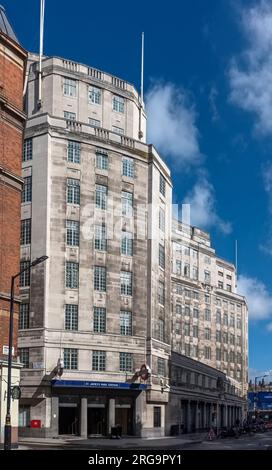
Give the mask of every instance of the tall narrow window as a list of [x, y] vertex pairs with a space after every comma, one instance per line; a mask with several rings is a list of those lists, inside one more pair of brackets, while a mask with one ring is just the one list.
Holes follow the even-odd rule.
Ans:
[[96, 291], [105, 292], [106, 292], [106, 267], [96, 266], [94, 268], [94, 288]]
[[121, 311], [120, 314], [120, 334], [123, 335], [131, 336], [132, 334], [132, 312], [128, 311]]
[[78, 368], [78, 351], [77, 349], [69, 348], [64, 348], [64, 369], [69, 370], [77, 370]]
[[205, 340], [210, 340], [211, 338], [211, 329], [209, 328], [205, 328]]
[[125, 371], [131, 372], [133, 368], [133, 355], [130, 353], [124, 352], [120, 352], [120, 371], [127, 372]]
[[23, 271], [20, 276], [20, 287], [26, 287], [30, 286], [30, 268], [29, 270], [30, 265], [30, 261], [24, 261], [20, 262], [20, 272]]
[[210, 360], [211, 358], [211, 348], [206, 346], [205, 346], [204, 350], [204, 354], [205, 358], [206, 359]]
[[165, 359], [163, 358], [158, 357], [157, 360], [157, 371], [159, 376], [165, 377], [166, 368], [165, 365]]
[[67, 181], [67, 203], [78, 205], [80, 204], [80, 182], [78, 179], [68, 178]]
[[124, 255], [129, 256], [133, 256], [133, 236], [132, 232], [122, 231], [121, 240], [121, 254]]
[[76, 163], [78, 164], [80, 163], [81, 151], [81, 146], [80, 142], [74, 141], [68, 141], [67, 154], [67, 158], [68, 162]]
[[211, 310], [209, 309], [205, 309], [205, 315], [204, 317], [205, 321], [211, 321]]
[[19, 351], [20, 361], [23, 365], [24, 368], [29, 368], [29, 348], [20, 348]]
[[130, 272], [125, 271], [121, 271], [120, 275], [121, 293], [121, 294], [129, 296], [132, 296], [132, 273]]
[[101, 225], [95, 225], [95, 248], [96, 250], [105, 251], [107, 250], [107, 243], [106, 230], [106, 226], [103, 224], [99, 224]]
[[165, 267], [165, 247], [163, 245], [159, 244], [159, 266], [164, 269]]
[[27, 161], [32, 160], [33, 154], [33, 143], [32, 138], [29, 138], [24, 140], [23, 153], [23, 162]]
[[21, 245], [27, 245], [31, 243], [31, 219], [25, 219], [21, 221], [21, 237], [20, 241]]
[[75, 289], [79, 287], [79, 264], [75, 262], [66, 262], [66, 288]]
[[155, 336], [158, 341], [165, 342], [165, 321], [162, 319], [158, 319], [156, 323], [156, 334]]
[[92, 354], [92, 370], [97, 371], [105, 371], [106, 369], [106, 352], [104, 351], [93, 351]]
[[66, 304], [65, 307], [65, 329], [68, 330], [78, 330], [78, 305], [72, 304]]
[[134, 178], [134, 159], [129, 157], [123, 157], [122, 164], [122, 172], [123, 176], [128, 176], [126, 177]]
[[155, 406], [154, 407], [154, 411], [153, 422], [154, 428], [160, 428], [161, 426], [161, 407]]
[[108, 170], [108, 157], [107, 153], [105, 153], [101, 151], [97, 151], [96, 154], [96, 168], [102, 170]]
[[165, 286], [164, 282], [160, 281], [159, 280], [158, 287], [158, 302], [162, 305], [166, 304], [165, 303]]
[[166, 185], [166, 181], [162, 174], [160, 174], [160, 178], [159, 187], [160, 192], [164, 197], [165, 195]]
[[79, 222], [77, 221], [71, 220], [67, 220], [66, 223], [66, 232], [67, 230], [66, 239], [67, 245], [72, 246], [79, 246]]
[[126, 217], [131, 217], [133, 214], [133, 194], [129, 192], [123, 191], [122, 192], [121, 196], [122, 206], [122, 215]]
[[76, 97], [76, 80], [71, 79], [67, 78], [64, 78], [63, 88], [63, 92], [65, 96]]
[[96, 184], [95, 189], [95, 197], [96, 207], [100, 209], [105, 210], [107, 207], [107, 186]]
[[32, 200], [32, 176], [28, 176], [24, 178], [24, 183], [22, 193], [22, 203], [31, 202]]
[[159, 226], [160, 230], [165, 231], [165, 211], [164, 209], [160, 207], [159, 210]]
[[102, 92], [101, 94], [101, 89], [93, 86], [90, 86], [89, 89], [89, 99], [90, 103], [97, 104], [101, 104], [101, 98]]
[[19, 329], [28, 329], [29, 327], [29, 303], [23, 303], [20, 305], [19, 320]]
[[204, 272], [204, 279], [205, 283], [210, 284], [211, 280], [211, 275], [210, 271], [206, 270]]
[[125, 113], [124, 112], [125, 101], [123, 97], [118, 96], [114, 95], [116, 96], [113, 96], [113, 110], [121, 113]]
[[106, 309], [102, 307], [94, 307], [93, 326], [93, 331], [96, 333], [106, 333]]

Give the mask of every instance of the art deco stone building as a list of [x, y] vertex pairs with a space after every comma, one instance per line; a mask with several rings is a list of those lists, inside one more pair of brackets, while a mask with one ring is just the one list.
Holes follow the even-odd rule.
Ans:
[[[55, 57], [44, 59], [42, 65], [42, 101], [38, 100], [37, 57], [30, 56], [27, 95], [27, 122], [24, 148], [23, 175], [25, 179], [22, 203], [22, 233], [21, 260], [23, 267], [32, 259], [45, 254], [49, 256], [49, 260], [21, 279], [20, 358], [24, 364], [20, 409], [21, 433], [38, 435], [79, 434], [83, 436], [109, 433], [113, 424], [121, 424], [124, 434], [163, 435], [167, 432], [166, 409], [169, 401], [171, 346], [183, 351], [180, 337], [172, 329], [178, 322], [176, 315], [172, 316], [172, 302], [176, 308], [177, 301], [173, 284], [178, 281], [184, 285], [188, 282], [172, 274], [172, 187], [169, 169], [152, 145], [146, 144], [146, 117], [143, 103], [134, 87], [125, 81], [87, 66]], [[145, 381], [134, 376], [144, 364], [150, 366], [151, 374]], [[30, 428], [31, 420], [37, 428]]]
[[[7, 372], [7, 363], [9, 347], [9, 319], [11, 276], [18, 273], [20, 260], [20, 217], [21, 193], [23, 182], [21, 175], [22, 149], [23, 130], [25, 121], [25, 115], [23, 111], [23, 93], [26, 59], [27, 55], [25, 50], [20, 45], [6, 15], [4, 8], [0, 5], [0, 445], [3, 440], [6, 408]], [[19, 385], [20, 366], [17, 362], [17, 340], [19, 305], [19, 288], [16, 284], [14, 312], [14, 331], [13, 354], [12, 385]], [[18, 400], [12, 402], [12, 419], [13, 433], [12, 440], [16, 442], [18, 423]]]

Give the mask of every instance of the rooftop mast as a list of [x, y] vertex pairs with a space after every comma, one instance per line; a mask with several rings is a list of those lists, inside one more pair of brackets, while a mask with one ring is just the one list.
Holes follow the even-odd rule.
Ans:
[[39, 81], [38, 100], [38, 106], [41, 107], [42, 99], [42, 61], [43, 53], [44, 33], [44, 16], [45, 4], [45, 0], [40, 0], [40, 34], [39, 55], [39, 68], [38, 77]]

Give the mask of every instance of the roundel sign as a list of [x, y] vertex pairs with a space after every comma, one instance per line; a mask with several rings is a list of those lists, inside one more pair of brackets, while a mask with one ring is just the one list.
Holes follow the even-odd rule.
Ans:
[[147, 380], [150, 374], [150, 370], [149, 369], [146, 365], [147, 364], [143, 364], [140, 369], [139, 373], [139, 377], [140, 376], [142, 380]]

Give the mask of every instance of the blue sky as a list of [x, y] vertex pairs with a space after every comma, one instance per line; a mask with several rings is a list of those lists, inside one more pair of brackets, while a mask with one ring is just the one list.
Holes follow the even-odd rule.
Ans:
[[[175, 202], [192, 202], [192, 222], [210, 231], [215, 249], [223, 257], [234, 261], [234, 245], [237, 238], [239, 249], [240, 289], [248, 296], [250, 315], [250, 365], [253, 375], [272, 368], [271, 338], [272, 334], [272, 163], [271, 159], [272, 143], [272, 5], [270, 1], [194, 0], [170, 0], [166, 2], [155, 0], [133, 2], [104, 0], [103, 5], [90, 1], [46, 0], [45, 33], [45, 54], [70, 58], [110, 72], [139, 86], [140, 42], [141, 31], [145, 31], [145, 94], [149, 116], [149, 140], [153, 141], [171, 168], [175, 191]], [[1, 0], [24, 48], [32, 51], [38, 51], [39, 29], [39, 0]]]

